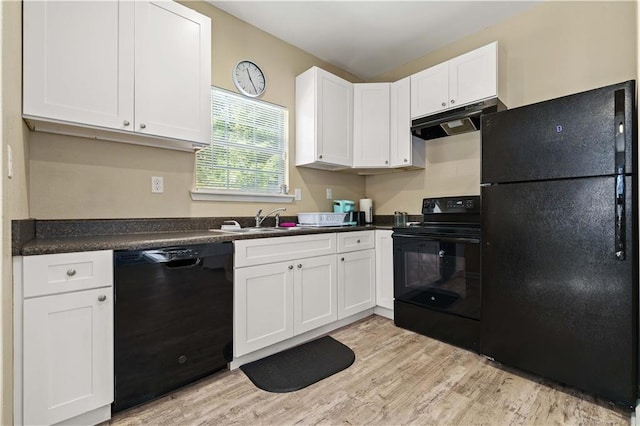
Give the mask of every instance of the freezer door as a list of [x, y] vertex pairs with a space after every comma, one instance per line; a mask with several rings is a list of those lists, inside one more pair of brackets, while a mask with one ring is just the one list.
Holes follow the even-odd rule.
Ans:
[[635, 80], [624, 83], [593, 90], [531, 105], [483, 116], [481, 127], [482, 158], [481, 183], [500, 183], [573, 177], [611, 175], [616, 173], [616, 137], [622, 129], [624, 138], [623, 157], [624, 173], [633, 173], [632, 166], [635, 155], [636, 128], [635, 101]]
[[[616, 257], [615, 230], [615, 177], [599, 177], [570, 180], [498, 185], [482, 188], [482, 261], [481, 352], [497, 361], [529, 371], [581, 389], [627, 406], [634, 406], [636, 401], [638, 328], [637, 215], [627, 214], [624, 220], [628, 254], [623, 261]], [[631, 212], [631, 177], [627, 177], [626, 207]]]

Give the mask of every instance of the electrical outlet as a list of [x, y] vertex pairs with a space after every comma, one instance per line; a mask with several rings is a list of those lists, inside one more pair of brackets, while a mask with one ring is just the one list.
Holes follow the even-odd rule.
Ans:
[[295, 200], [298, 201], [302, 200], [301, 188], [295, 188], [294, 190]]
[[163, 193], [164, 191], [163, 181], [163, 177], [153, 176], [152, 175], [151, 182], [151, 192], [154, 193]]
[[332, 194], [332, 188], [327, 188], [326, 191], [326, 199], [331, 200], [333, 199]]

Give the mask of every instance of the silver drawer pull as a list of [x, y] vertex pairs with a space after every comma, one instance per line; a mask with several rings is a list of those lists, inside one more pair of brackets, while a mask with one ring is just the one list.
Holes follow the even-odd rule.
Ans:
[[293, 268], [293, 265], [289, 265], [288, 268], [290, 270], [294, 269]]
[[102, 302], [106, 300], [106, 295], [100, 295], [98, 298], [99, 301]]
[[76, 270], [72, 268], [66, 271], [66, 274], [70, 277], [75, 276], [76, 274]]
[[300, 268], [298, 269], [302, 268], [302, 264], [298, 264], [297, 267], [298, 268]]

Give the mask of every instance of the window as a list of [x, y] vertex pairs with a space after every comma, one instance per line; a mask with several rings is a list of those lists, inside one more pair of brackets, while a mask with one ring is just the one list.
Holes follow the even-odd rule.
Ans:
[[287, 146], [288, 112], [286, 108], [255, 99], [247, 98], [219, 88], [212, 87], [212, 134], [211, 145], [199, 151], [196, 155], [196, 192], [220, 192], [256, 194], [286, 194], [286, 152]]

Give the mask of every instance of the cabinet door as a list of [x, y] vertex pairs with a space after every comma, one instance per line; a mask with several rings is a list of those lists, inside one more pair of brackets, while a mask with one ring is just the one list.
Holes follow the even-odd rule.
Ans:
[[272, 264], [241, 268], [235, 269], [234, 296], [234, 356], [240, 356], [281, 341], [293, 336], [293, 270], [295, 265], [292, 261]]
[[353, 167], [389, 167], [390, 108], [390, 83], [364, 83], [354, 85], [354, 129], [353, 146], [354, 150]]
[[113, 306], [112, 287], [28, 299], [24, 300], [23, 378], [24, 382], [23, 413], [24, 424], [53, 424], [109, 404], [113, 401]]
[[449, 72], [448, 61], [411, 75], [411, 118], [417, 118], [443, 110], [449, 107]]
[[297, 335], [337, 320], [337, 282], [336, 255], [328, 255], [319, 257], [302, 259], [295, 261], [294, 300], [294, 334]]
[[461, 106], [488, 98], [497, 96], [497, 43], [495, 42], [455, 58], [449, 61], [449, 101], [452, 107]]
[[133, 2], [118, 2], [114, 1], [90, 2], [26, 1], [23, 5], [23, 79], [23, 112], [25, 116], [38, 117], [113, 129], [132, 130], [134, 118], [134, 41]]
[[135, 132], [209, 144], [211, 121], [210, 111], [211, 59], [211, 26], [210, 19], [178, 3], [162, 1], [156, 2], [136, 1], [135, 6]]
[[375, 305], [375, 251], [372, 249], [360, 251], [338, 254], [338, 319], [342, 319], [372, 307]]
[[393, 292], [393, 248], [392, 231], [384, 230], [376, 230], [376, 263], [376, 305], [392, 310], [394, 297]]
[[412, 155], [411, 115], [410, 108], [411, 104], [410, 81], [410, 77], [406, 77], [391, 84], [390, 89], [390, 166], [397, 167], [408, 166], [412, 164]]
[[353, 110], [353, 85], [349, 82], [318, 68], [316, 79], [316, 103], [317, 159], [325, 163], [348, 166], [352, 166]]

